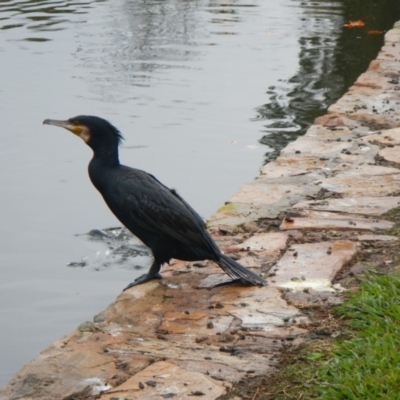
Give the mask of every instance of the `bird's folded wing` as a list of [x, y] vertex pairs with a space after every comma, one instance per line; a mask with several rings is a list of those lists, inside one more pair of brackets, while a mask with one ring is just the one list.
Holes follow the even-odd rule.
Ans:
[[121, 204], [124, 208], [124, 211], [131, 222], [150, 233], [161, 236], [166, 235], [188, 246], [203, 243], [213, 247], [216, 245], [205, 231], [205, 224], [201, 217], [173, 190], [169, 189], [151, 175], [139, 170], [133, 170], [132, 174], [126, 172], [120, 180], [117, 189], [119, 198], [122, 199]]

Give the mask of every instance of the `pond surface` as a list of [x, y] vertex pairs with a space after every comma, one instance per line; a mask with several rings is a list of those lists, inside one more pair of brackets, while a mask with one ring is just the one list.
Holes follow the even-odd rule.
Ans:
[[119, 229], [111, 230], [108, 240], [98, 240], [87, 231], [120, 226], [89, 181], [86, 170], [92, 151], [81, 141], [66, 131], [41, 125], [44, 118], [64, 119], [80, 114], [98, 115], [110, 120], [123, 132], [125, 139], [120, 158], [122, 163], [149, 171], [170, 187], [174, 187], [206, 219], [244, 183], [256, 177], [263, 160], [275, 156], [278, 149], [298, 135], [339, 96], [375, 56], [382, 42], [382, 36], [371, 37], [363, 30], [346, 33], [342, 26], [347, 19], [369, 18], [370, 29], [388, 29], [400, 14], [395, 2], [382, 2], [381, 10], [374, 9], [373, 2], [363, 2], [358, 9], [346, 1], [303, 2], [291, 0], [271, 1], [199, 0], [35, 1], [9, 0], [0, 2], [0, 120], [0, 180], [1, 184], [0, 231], [0, 321], [0, 385], [5, 384], [17, 370], [55, 340], [106, 307], [150, 262], [148, 254], [134, 239], [126, 240], [134, 257], [110, 257], [109, 246], [118, 247]]

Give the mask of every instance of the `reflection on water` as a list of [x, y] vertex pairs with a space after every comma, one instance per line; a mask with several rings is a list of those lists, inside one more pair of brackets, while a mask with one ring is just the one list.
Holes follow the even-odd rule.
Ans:
[[184, 62], [196, 56], [199, 52], [196, 41], [198, 26], [197, 14], [193, 12], [197, 6], [196, 2], [183, 2], [179, 0], [173, 1], [121, 1], [112, 5], [113, 9], [106, 23], [101, 22], [101, 35], [96, 28], [92, 34], [80, 36], [78, 31], [78, 46], [75, 56], [80, 61], [80, 66], [94, 72], [91, 79], [93, 86], [97, 86], [97, 92], [101, 91], [100, 86], [106, 87], [108, 97], [115, 93], [114, 100], [121, 101], [125, 100], [122, 93], [130, 91], [132, 86], [150, 86], [152, 81], [162, 79], [163, 71], [167, 69], [178, 69], [189, 68]]
[[[268, 121], [264, 126], [265, 135], [259, 140], [274, 150], [266, 154], [265, 163], [277, 157], [281, 149], [300, 135], [304, 134], [315, 118], [324, 114], [329, 106], [342, 96], [347, 89], [368, 66], [369, 62], [375, 58], [383, 43], [383, 36], [368, 35], [367, 31], [372, 29], [386, 31], [400, 18], [400, 3], [396, 0], [383, 1], [378, 8], [375, 1], [324, 1], [301, 4], [304, 14], [299, 42], [299, 71], [291, 78], [268, 89], [269, 102], [257, 108], [257, 117]], [[367, 22], [364, 29], [345, 29], [343, 26], [346, 21], [360, 19]]]
[[304, 133], [315, 117], [324, 113], [330, 104], [339, 98], [344, 89], [342, 77], [335, 73], [332, 68], [332, 64], [343, 22], [343, 6], [342, 1], [322, 1], [316, 3], [302, 4], [305, 16], [302, 20], [301, 34], [298, 40], [299, 46], [299, 70], [293, 77], [268, 88], [269, 102], [257, 109], [258, 117], [267, 121], [265, 125], [265, 135], [261, 138], [260, 142], [271, 147], [274, 151], [266, 155], [265, 161], [267, 162], [277, 157], [279, 151], [298, 136]]
[[[105, 1], [106, 0], [88, 1], [58, 1], [48, 0], [39, 1], [34, 0], [26, 1], [0, 1], [0, 30], [24, 28], [24, 35], [31, 32], [34, 36], [24, 36], [19, 40], [35, 41], [39, 42], [52, 40], [51, 34], [44, 34], [44, 32], [52, 32], [69, 28], [71, 21], [74, 21], [73, 15], [87, 14], [96, 3]], [[9, 23], [11, 19], [14, 23]]]
[[[247, 5], [217, 0], [209, 1], [185, 1], [177, 0], [129, 1], [125, 0], [112, 5], [113, 10], [106, 22], [98, 23], [103, 34], [99, 35], [96, 28], [92, 34], [85, 32], [85, 37], [80, 37], [78, 28], [78, 47], [75, 55], [82, 67], [92, 71], [91, 79], [96, 96], [104, 96], [108, 100], [123, 102], [132, 97], [132, 86], [147, 87], [154, 85], [161, 85], [172, 87], [189, 87], [193, 74], [189, 76], [183, 72], [181, 79], [171, 78], [167, 75], [171, 69], [177, 74], [182, 70], [194, 70], [195, 75], [201, 73], [202, 67], [198, 61], [214, 51], [208, 49], [221, 43], [214, 37], [244, 33], [235, 27], [242, 20], [239, 14], [244, 7], [248, 17], [256, 13], [258, 6], [254, 4]], [[205, 30], [204, 22], [214, 24]], [[146, 103], [154, 99], [145, 95]], [[217, 19], [215, 15], [224, 15]], [[88, 76], [84, 77], [87, 83]]]

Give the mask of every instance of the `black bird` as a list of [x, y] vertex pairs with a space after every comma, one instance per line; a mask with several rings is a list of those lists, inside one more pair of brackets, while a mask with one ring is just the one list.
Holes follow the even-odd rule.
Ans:
[[153, 176], [141, 170], [128, 167], [119, 163], [118, 148], [123, 138], [119, 130], [106, 120], [93, 116], [78, 116], [64, 121], [46, 119], [43, 124], [53, 125], [65, 128], [83, 139], [86, 144], [93, 149], [93, 156], [88, 167], [89, 176], [93, 184], [101, 194], [110, 209], [120, 221], [124, 225], [147, 246], [151, 249], [154, 259], [153, 263], [147, 274], [142, 275], [124, 289], [147, 282], [153, 279], [161, 279], [160, 270], [162, 264], [167, 263], [173, 258], [187, 261], [210, 260], [215, 262], [232, 278], [242, 280], [247, 284], [262, 286], [266, 284], [265, 280], [222, 253], [219, 249], [206, 229], [205, 223], [186, 201], [179, 196], [175, 190], [167, 188]]

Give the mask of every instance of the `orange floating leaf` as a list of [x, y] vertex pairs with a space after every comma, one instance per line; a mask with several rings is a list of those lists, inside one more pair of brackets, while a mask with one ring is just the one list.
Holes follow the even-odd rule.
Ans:
[[355, 28], [362, 27], [366, 24], [361, 20], [356, 20], [358, 21], [350, 21], [346, 24], [344, 24], [344, 27], [351, 28]]
[[383, 31], [377, 30], [371, 30], [367, 31], [367, 34], [372, 35], [380, 35], [384, 33]]

